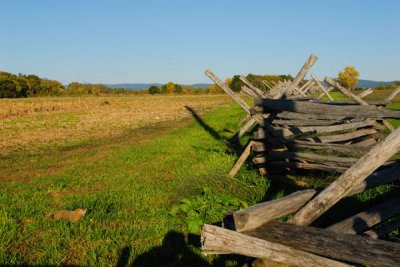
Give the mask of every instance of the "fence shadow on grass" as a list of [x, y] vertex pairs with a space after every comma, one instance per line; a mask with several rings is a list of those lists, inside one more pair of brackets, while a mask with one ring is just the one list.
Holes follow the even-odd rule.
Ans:
[[[224, 262], [228, 259], [236, 260], [244, 257], [225, 255], [221, 256], [214, 260], [212, 264], [211, 264], [195, 250], [198, 250], [200, 246], [200, 237], [197, 235], [189, 235], [186, 242], [185, 236], [181, 233], [174, 231], [170, 231], [165, 237], [161, 246], [155, 247], [148, 251], [136, 257], [131, 266], [134, 267], [160, 266], [177, 267], [183, 266], [200, 267], [210, 267], [225, 266]], [[130, 254], [130, 248], [124, 248], [119, 259], [117, 266], [121, 267], [124, 266], [128, 266], [128, 262]]]
[[215, 139], [218, 140], [227, 140], [223, 137], [215, 130], [206, 123], [204, 121], [197, 113], [193, 108], [189, 106], [185, 106], [186, 109], [190, 112], [192, 116], [201, 127]]
[[[189, 106], [185, 106], [185, 107], [200, 126], [216, 140], [219, 141], [224, 141], [227, 145], [229, 149], [227, 149], [227, 153], [231, 153], [234, 152], [238, 157], [243, 151], [244, 147], [241, 146], [239, 140], [234, 138], [229, 139], [219, 134], [219, 132], [214, 129], [205, 122], [197, 113], [193, 108]], [[227, 131], [226, 129], [222, 131]]]

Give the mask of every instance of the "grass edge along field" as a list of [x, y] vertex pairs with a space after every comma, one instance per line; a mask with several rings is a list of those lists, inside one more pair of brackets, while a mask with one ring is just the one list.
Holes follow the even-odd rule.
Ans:
[[[238, 197], [250, 205], [260, 201], [268, 190], [269, 182], [254, 171], [243, 168], [234, 180], [226, 177], [237, 156], [228, 146], [227, 139], [237, 130], [237, 123], [243, 115], [240, 108], [233, 104], [207, 113], [204, 117], [197, 116], [195, 110], [191, 111], [196, 120], [188, 125], [176, 129], [151, 141], [133, 145], [128, 137], [118, 145], [110, 146], [96, 146], [96, 142], [82, 143], [68, 148], [51, 151], [49, 155], [32, 155], [28, 158], [21, 156], [8, 160], [9, 168], [25, 166], [27, 172], [38, 176], [30, 180], [1, 182], [0, 197], [0, 264], [101, 265], [114, 265], [121, 260], [141, 266], [160, 266], [178, 261], [183, 264], [203, 266], [214, 259], [207, 259], [200, 256], [199, 251], [186, 243], [187, 237], [185, 224], [182, 217], [169, 215], [170, 209], [182, 199], [202, 192], [203, 188], [208, 187], [215, 193]], [[68, 222], [56, 221], [45, 218], [44, 213], [57, 210], [87, 208], [89, 212], [82, 221], [75, 224]], [[68, 158], [71, 149], [80, 151]], [[55, 165], [59, 166], [50, 172], [43, 171]]]

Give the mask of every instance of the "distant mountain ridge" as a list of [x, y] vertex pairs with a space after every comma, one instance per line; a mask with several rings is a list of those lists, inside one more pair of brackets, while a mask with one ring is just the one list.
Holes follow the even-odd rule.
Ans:
[[[107, 84], [105, 85], [111, 88], [123, 88], [133, 90], [141, 90], [146, 89], [153, 85], [160, 87], [164, 84], [158, 83], [120, 83], [116, 84]], [[360, 79], [356, 87], [369, 88], [375, 88], [381, 85], [390, 85], [396, 82], [390, 81], [386, 82], [382, 81], [364, 80]], [[195, 88], [199, 87], [203, 89], [205, 89], [211, 85], [213, 84], [211, 83], [199, 83], [195, 84], [189, 84], [194, 88]]]
[[381, 85], [386, 85], [384, 86], [390, 85], [395, 83], [395, 81], [384, 82], [382, 81], [364, 80], [359, 80], [357, 86], [355, 87], [370, 88], [375, 88]]

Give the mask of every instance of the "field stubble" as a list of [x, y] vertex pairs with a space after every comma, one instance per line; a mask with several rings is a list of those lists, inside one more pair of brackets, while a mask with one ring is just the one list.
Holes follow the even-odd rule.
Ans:
[[121, 135], [130, 130], [148, 126], [156, 126], [157, 122], [178, 121], [191, 116], [184, 106], [189, 106], [201, 113], [213, 107], [224, 105], [231, 102], [226, 95], [197, 95], [195, 96], [125, 96], [81, 97], [13, 99], [0, 99], [0, 153], [5, 154], [10, 152], [42, 149], [54, 145], [81, 141], [89, 139], [107, 138]]

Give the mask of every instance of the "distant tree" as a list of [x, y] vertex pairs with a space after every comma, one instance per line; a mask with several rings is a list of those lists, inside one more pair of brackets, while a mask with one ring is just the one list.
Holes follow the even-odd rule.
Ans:
[[338, 76], [340, 84], [345, 87], [350, 88], [354, 87], [358, 82], [358, 80], [360, 76], [359, 72], [357, 71], [355, 67], [351, 66], [346, 66], [342, 72], [339, 72]]
[[235, 75], [231, 78], [230, 83], [230, 87], [233, 91], [238, 92], [240, 92], [242, 86], [244, 86], [244, 84], [240, 79], [240, 75]]
[[[293, 80], [293, 77], [290, 75], [257, 75], [249, 73], [246, 77], [247, 80], [253, 84], [253, 85], [262, 90], [267, 90], [267, 88], [265, 84], [264, 85], [264, 81], [269, 82], [276, 83], [280, 81], [287, 80]], [[227, 79], [226, 82], [230, 87], [233, 91], [238, 92], [242, 89], [240, 88], [245, 85], [240, 79], [240, 75], [234, 75], [231, 79]]]
[[17, 93], [16, 86], [15, 81], [14, 83], [12, 79], [5, 77], [1, 77], [0, 75], [0, 98], [13, 98], [17, 97]]
[[208, 93], [213, 94], [221, 93], [223, 92], [221, 88], [216, 84], [214, 84], [210, 85], [207, 89]]
[[193, 90], [192, 86], [188, 85], [185, 85], [182, 90], [182, 93], [187, 94], [194, 94], [194, 90]]
[[15, 76], [14, 81], [16, 82], [17, 86], [16, 85], [17, 93], [17, 97], [27, 97], [29, 93], [30, 89], [30, 86], [28, 80], [22, 76]]
[[193, 89], [194, 93], [194, 94], [198, 95], [206, 93], [206, 90], [203, 89], [199, 87], [197, 87]]
[[65, 90], [63, 86], [59, 81], [46, 79], [42, 79], [41, 82], [40, 90], [39, 94], [42, 95], [49, 95], [54, 96], [61, 95], [65, 94]]
[[104, 84], [82, 84], [77, 82], [73, 82], [68, 85], [68, 86], [66, 90], [66, 93], [70, 95], [81, 95], [88, 94], [97, 96], [101, 93], [106, 93], [110, 92], [114, 92]]
[[178, 84], [176, 84], [172, 82], [168, 82], [168, 83], [163, 85], [161, 88], [161, 92], [166, 94], [181, 93], [182, 93], [182, 86]]
[[153, 85], [149, 87], [148, 92], [150, 94], [159, 94], [161, 93], [161, 89], [157, 86]]
[[231, 87], [233, 79], [234, 78], [228, 78], [225, 80], [225, 84], [230, 87]]
[[173, 93], [175, 88], [174, 83], [170, 82], [169, 82], [165, 84], [161, 87], [161, 89], [162, 93], [167, 94], [171, 94]]
[[5, 72], [0, 72], [0, 97], [4, 98], [5, 97], [10, 98], [23, 97], [27, 97], [28, 95], [29, 89], [30, 87], [28, 82], [23, 75], [19, 75], [19, 76], [9, 73]]
[[181, 94], [183, 90], [182, 86], [178, 84], [175, 84], [174, 93]]
[[40, 90], [40, 86], [41, 80], [38, 76], [30, 74], [32, 75], [30, 75], [25, 76], [25, 77], [30, 85], [28, 94], [29, 96], [33, 96], [37, 94]]

